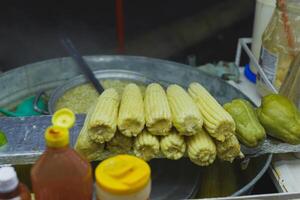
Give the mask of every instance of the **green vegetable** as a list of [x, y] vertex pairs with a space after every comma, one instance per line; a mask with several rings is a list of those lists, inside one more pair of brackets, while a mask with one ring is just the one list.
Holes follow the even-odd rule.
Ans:
[[285, 97], [280, 95], [274, 94], [263, 97], [261, 106], [257, 111], [258, 116], [261, 123], [266, 130], [268, 134], [285, 142], [292, 144], [300, 144], [300, 113], [295, 104]]
[[4, 133], [0, 130], [0, 147], [5, 146], [3, 145], [7, 144], [7, 139]]
[[266, 135], [265, 131], [263, 127], [260, 123], [253, 107], [247, 100], [241, 99], [236, 99], [231, 102], [224, 105], [225, 110], [232, 116], [236, 124], [236, 135], [239, 141], [240, 141], [245, 145], [249, 147], [255, 147], [257, 146], [265, 139]]

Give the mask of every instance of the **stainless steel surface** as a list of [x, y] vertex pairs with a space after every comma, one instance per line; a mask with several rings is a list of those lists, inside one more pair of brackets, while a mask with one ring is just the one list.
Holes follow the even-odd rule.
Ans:
[[[84, 58], [94, 71], [103, 70], [102, 73], [111, 74], [110, 77], [119, 76], [115, 78], [124, 78], [128, 79], [128, 74], [133, 74], [130, 79], [139, 80], [142, 82], [161, 81], [165, 84], [170, 83], [176, 83], [181, 85], [187, 87], [190, 82], [197, 81], [204, 85], [219, 102], [223, 104], [236, 98], [248, 98], [236, 89], [223, 81], [210, 76], [194, 68], [182, 64], [156, 59], [142, 57], [122, 56], [88, 56]], [[6, 106], [19, 99], [28, 96], [41, 90], [51, 90], [56, 87], [61, 85], [66, 81], [76, 76], [80, 75], [80, 72], [71, 58], [58, 58], [28, 65], [2, 74], [0, 74], [0, 106]], [[49, 116], [42, 116], [43, 119], [32, 121], [31, 128], [25, 131], [21, 129], [23, 123], [14, 124], [13, 127], [6, 130], [10, 132], [9, 141], [13, 143], [5, 148], [17, 149], [18, 153], [14, 156], [18, 159], [31, 158], [31, 163], [39, 155], [44, 148], [43, 137], [43, 129], [49, 125]], [[260, 177], [264, 174], [272, 159], [272, 155], [268, 155], [253, 159], [255, 168], [249, 179], [234, 195], [239, 195], [248, 193]], [[6, 157], [4, 161], [3, 154], [9, 151], [0, 149], [0, 163], [11, 162], [15, 162]], [[61, 95], [57, 90], [51, 98], [56, 99]], [[74, 130], [82, 122], [79, 116]], [[24, 152], [23, 146], [32, 150]], [[72, 131], [72, 141], [74, 142], [74, 135]], [[250, 173], [246, 170], [241, 173]], [[67, 86], [62, 86], [61, 89]], [[39, 131], [36, 130], [38, 126]]]
[[[273, 155], [271, 154], [267, 155], [263, 155], [266, 156], [266, 163], [262, 166], [258, 172], [253, 178], [251, 181], [250, 181], [243, 187], [239, 190], [235, 192], [232, 196], [239, 196], [244, 195], [251, 194], [251, 192], [256, 183], [264, 174], [268, 169], [271, 163]], [[253, 162], [253, 160], [249, 159], [249, 162]]]
[[[1, 129], [5, 134], [7, 138], [8, 142], [6, 145], [0, 148], [0, 165], [9, 164], [15, 165], [20, 164], [29, 164], [34, 163], [44, 150], [45, 149], [44, 136], [44, 132], [47, 127], [51, 125], [51, 115], [46, 115], [42, 116], [22, 117], [0, 117], [0, 125]], [[70, 144], [74, 145], [80, 130], [81, 130], [85, 117], [84, 115], [76, 115], [76, 122], [74, 126], [70, 131]]]

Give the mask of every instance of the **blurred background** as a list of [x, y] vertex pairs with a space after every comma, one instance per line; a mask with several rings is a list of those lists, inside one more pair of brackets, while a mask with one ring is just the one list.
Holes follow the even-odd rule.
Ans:
[[[223, 60], [228, 61], [234, 60], [237, 41], [239, 37], [251, 37], [253, 24], [255, 1], [251, 0], [238, 1], [234, 0], [201, 0], [191, 0], [187, 1], [173, 0], [142, 0], [105, 0], [99, 1], [88, 0], [84, 1], [54, 0], [45, 0], [41, 1], [33, 0], [20, 1], [16, 0], [1, 1], [0, 24], [0, 71], [6, 71], [13, 68], [35, 62], [52, 58], [67, 56], [59, 41], [60, 35], [66, 35], [70, 37], [76, 46], [83, 55], [116, 54], [126, 54], [162, 58], [185, 63], [188, 55], [195, 55], [197, 59], [197, 65]], [[117, 17], [123, 12], [123, 23], [121, 17]], [[124, 27], [124, 32], [119, 27]], [[115, 8], [119, 6], [119, 10]]]

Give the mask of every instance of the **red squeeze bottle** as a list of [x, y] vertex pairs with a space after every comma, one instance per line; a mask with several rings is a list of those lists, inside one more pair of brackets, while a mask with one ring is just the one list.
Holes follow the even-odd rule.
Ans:
[[33, 167], [31, 171], [31, 177], [33, 190], [36, 200], [92, 200], [93, 188], [92, 169], [90, 163], [69, 147], [69, 131], [67, 127], [56, 126], [62, 123], [66, 123], [69, 121], [75, 121], [75, 115], [66, 109], [63, 109], [54, 114], [52, 120], [58, 118], [58, 123], [54, 123], [55, 125], [46, 129], [45, 138], [47, 148]]
[[92, 170], [89, 162], [84, 159], [68, 146], [69, 140], [69, 134], [68, 130], [60, 127], [49, 127], [46, 132], [45, 136], [47, 145], [47, 149], [42, 155], [32, 169], [31, 174], [32, 185], [36, 200], [92, 200], [92, 195], [93, 184], [92, 175]]
[[13, 167], [4, 167], [0, 168], [0, 200], [31, 200], [31, 197], [29, 191], [25, 185], [19, 182], [17, 175]]

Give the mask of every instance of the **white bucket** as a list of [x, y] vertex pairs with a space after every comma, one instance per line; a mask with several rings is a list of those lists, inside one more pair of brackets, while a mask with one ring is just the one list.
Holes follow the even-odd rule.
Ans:
[[[256, 59], [259, 59], [260, 52], [262, 40], [262, 35], [268, 24], [272, 16], [274, 10], [276, 6], [276, 0], [256, 0], [255, 16], [254, 21], [253, 31], [252, 38], [252, 44], [251, 49]], [[251, 64], [250, 63], [250, 68], [252, 72], [257, 73], [257, 69]]]

